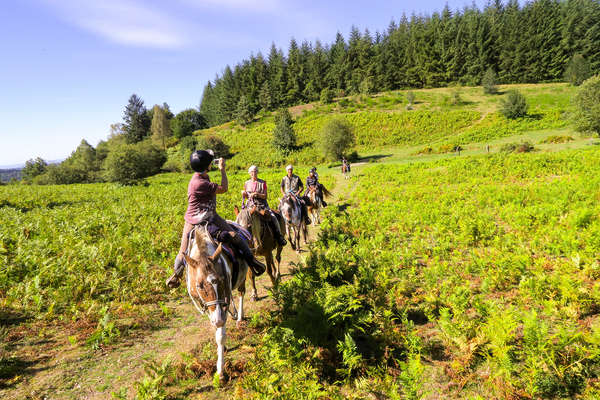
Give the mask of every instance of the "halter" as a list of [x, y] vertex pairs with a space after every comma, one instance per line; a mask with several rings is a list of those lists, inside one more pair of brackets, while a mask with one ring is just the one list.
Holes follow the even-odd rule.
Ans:
[[[195, 288], [197, 296], [201, 303], [199, 307], [195, 299], [190, 293], [190, 297], [197, 311], [203, 314], [207, 312], [209, 306], [218, 306], [222, 307], [226, 305], [228, 313], [234, 317], [234, 315], [229, 308], [232, 291], [231, 286], [235, 283], [231, 282], [231, 277], [225, 269], [225, 299], [219, 299], [219, 292], [216, 287], [216, 284], [212, 284], [217, 298], [215, 300], [206, 302], [201, 296], [199, 291], [200, 285], [197, 283]], [[199, 224], [190, 232], [189, 237], [191, 237], [193, 231], [199, 228], [204, 228], [206, 235], [210, 240], [213, 245], [216, 245], [215, 241], [208, 232], [207, 223]], [[187, 252], [189, 254], [192, 243], [190, 239]], [[233, 307], [237, 316], [237, 310], [234, 303]], [[197, 239], [194, 236], [194, 241]], [[222, 258], [222, 255], [218, 256]]]

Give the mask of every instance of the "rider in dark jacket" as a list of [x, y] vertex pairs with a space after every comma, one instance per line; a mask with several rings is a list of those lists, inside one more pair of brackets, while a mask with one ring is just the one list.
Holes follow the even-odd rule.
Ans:
[[314, 166], [309, 172], [309, 175], [306, 180], [306, 189], [305, 196], [307, 196], [309, 188], [314, 187], [316, 191], [316, 193], [324, 207], [328, 206], [324, 199], [323, 194], [323, 186], [319, 183], [318, 179], [318, 175]]
[[305, 201], [302, 195], [303, 187], [302, 181], [297, 175], [293, 174], [293, 166], [289, 164], [286, 168], [287, 175], [282, 178], [280, 189], [283, 196], [289, 193], [293, 194], [300, 204], [302, 216], [304, 220], [306, 225], [309, 225], [311, 222], [307, 212], [306, 207]]

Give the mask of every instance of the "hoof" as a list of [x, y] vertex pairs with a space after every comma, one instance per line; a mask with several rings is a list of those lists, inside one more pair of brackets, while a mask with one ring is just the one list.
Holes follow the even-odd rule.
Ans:
[[254, 301], [257, 301], [258, 299], [258, 295], [256, 291], [253, 291], [251, 295], [251, 299]]

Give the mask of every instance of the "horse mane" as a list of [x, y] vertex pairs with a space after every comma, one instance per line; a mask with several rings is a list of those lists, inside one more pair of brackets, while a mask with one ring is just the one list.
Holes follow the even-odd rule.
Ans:
[[[196, 228], [194, 233], [195, 239], [193, 245], [197, 246], [198, 252], [198, 256], [193, 258], [189, 257], [196, 261], [204, 272], [216, 272], [212, 263], [208, 261], [209, 256], [208, 251], [207, 241], [212, 241], [207, 231], [200, 228]], [[192, 252], [190, 248], [190, 256]]]

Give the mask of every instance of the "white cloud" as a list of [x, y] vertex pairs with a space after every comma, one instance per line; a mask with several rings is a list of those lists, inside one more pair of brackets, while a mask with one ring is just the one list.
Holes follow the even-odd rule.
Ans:
[[117, 43], [147, 47], [164, 48], [177, 48], [186, 45], [184, 30], [182, 24], [156, 9], [152, 9], [145, 5], [133, 1], [117, 0], [89, 1], [67, 0], [43, 0], [58, 12], [60, 17], [81, 28]]

